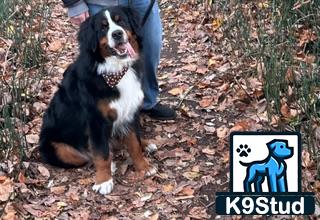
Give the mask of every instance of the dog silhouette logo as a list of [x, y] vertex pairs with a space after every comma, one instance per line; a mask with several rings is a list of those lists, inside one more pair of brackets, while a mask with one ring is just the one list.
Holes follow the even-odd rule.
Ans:
[[301, 135], [297, 132], [232, 132], [230, 135], [230, 179], [229, 192], [216, 192], [215, 210], [217, 214], [222, 215], [309, 215], [315, 213], [315, 195], [311, 192], [303, 192], [301, 188]]
[[268, 187], [270, 192], [288, 192], [287, 181], [287, 166], [285, 160], [293, 156], [293, 147], [288, 147], [288, 140], [280, 139], [274, 139], [266, 144], [269, 151], [269, 155], [264, 160], [260, 161], [256, 161], [249, 163], [247, 163], [240, 161], [240, 164], [247, 167], [246, 177], [243, 182], [244, 192], [251, 192], [251, 188], [250, 186], [253, 182], [254, 186], [255, 192], [262, 192], [262, 183], [266, 177], [267, 179]]
[[233, 135], [233, 142], [231, 148], [232, 153], [231, 156], [232, 165], [231, 169], [232, 173], [232, 187], [234, 192], [254, 192], [258, 193], [263, 192], [295, 192], [299, 191], [299, 181], [300, 176], [299, 171], [298, 135], [263, 135], [259, 134], [255, 135], [251, 134], [249, 135]]

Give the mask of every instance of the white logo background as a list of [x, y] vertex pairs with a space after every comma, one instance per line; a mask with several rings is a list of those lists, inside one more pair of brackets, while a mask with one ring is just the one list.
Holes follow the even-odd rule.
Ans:
[[[287, 166], [287, 174], [288, 192], [298, 192], [298, 136], [296, 135], [267, 135], [263, 134], [259, 135], [242, 135], [234, 134], [233, 137], [232, 155], [233, 163], [233, 167], [231, 168], [233, 172], [232, 182], [233, 188], [233, 192], [244, 192], [243, 185], [243, 181], [246, 176], [246, 171], [247, 167], [241, 165], [239, 162], [240, 161], [247, 163], [264, 160], [269, 154], [268, 148], [266, 144], [274, 139], [283, 139], [288, 140], [289, 147], [293, 147], [293, 155], [291, 158], [285, 159]], [[240, 157], [237, 149], [241, 144], [243, 145], [247, 144], [251, 151], [247, 157]], [[263, 192], [268, 192], [267, 177], [262, 184], [262, 188]], [[252, 190], [254, 193], [254, 188], [252, 183]]]

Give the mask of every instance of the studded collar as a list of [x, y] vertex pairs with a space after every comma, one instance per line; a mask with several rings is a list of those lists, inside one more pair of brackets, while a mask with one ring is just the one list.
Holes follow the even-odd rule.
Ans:
[[102, 74], [103, 77], [106, 83], [112, 88], [116, 86], [120, 81], [128, 70], [128, 66], [124, 67], [121, 71], [117, 72], [107, 72]]

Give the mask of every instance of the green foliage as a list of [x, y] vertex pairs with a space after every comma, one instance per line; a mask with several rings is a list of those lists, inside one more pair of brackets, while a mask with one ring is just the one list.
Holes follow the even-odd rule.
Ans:
[[26, 145], [25, 135], [23, 127], [29, 122], [30, 118], [29, 108], [33, 103], [33, 98], [37, 91], [36, 85], [38, 84], [44, 73], [44, 52], [41, 46], [45, 41], [44, 32], [50, 13], [48, 1], [44, 0], [35, 1], [27, 0], [2, 0], [0, 3], [0, 43], [5, 52], [5, 56], [1, 67], [0, 88], [0, 160], [7, 157], [12, 150], [22, 156]]
[[315, 129], [320, 123], [320, 70], [319, 66], [320, 48], [320, 0], [308, 1], [291, 0], [285, 1], [270, 0], [268, 1], [228, 1], [230, 15], [225, 26], [225, 34], [229, 42], [232, 46], [233, 50], [238, 50], [243, 55], [241, 59], [250, 63], [256, 63], [257, 67], [250, 67], [257, 76], [264, 79], [264, 91], [268, 106], [267, 108], [270, 119], [274, 116], [282, 117], [281, 110], [283, 103], [295, 108], [298, 112], [297, 116], [289, 120], [285, 121], [291, 130], [300, 130], [303, 134], [305, 145], [314, 156], [318, 155], [319, 147], [315, 137]]

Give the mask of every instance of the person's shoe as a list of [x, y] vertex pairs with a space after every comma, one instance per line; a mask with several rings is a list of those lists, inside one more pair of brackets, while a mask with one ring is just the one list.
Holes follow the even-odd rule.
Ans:
[[145, 110], [141, 110], [141, 112], [146, 114], [150, 117], [154, 119], [161, 120], [174, 120], [176, 117], [176, 111], [171, 108], [165, 105], [163, 105], [159, 103], [158, 103], [151, 109]]

